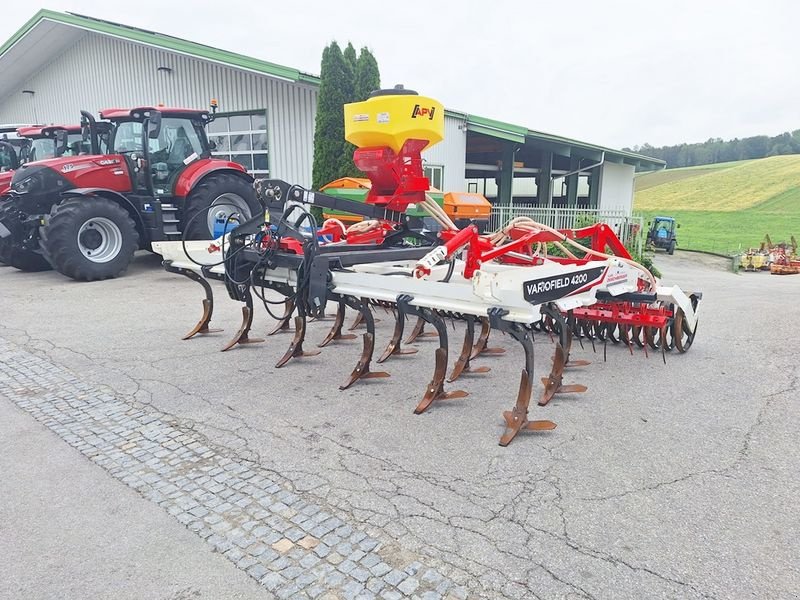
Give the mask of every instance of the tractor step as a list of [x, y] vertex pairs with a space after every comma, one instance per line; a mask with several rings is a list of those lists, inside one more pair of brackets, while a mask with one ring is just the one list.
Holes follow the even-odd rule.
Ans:
[[182, 233], [179, 229], [180, 219], [177, 218], [178, 207], [175, 205], [170, 203], [166, 203], [161, 205], [162, 213], [162, 223], [164, 230], [164, 235], [169, 239], [181, 238]]

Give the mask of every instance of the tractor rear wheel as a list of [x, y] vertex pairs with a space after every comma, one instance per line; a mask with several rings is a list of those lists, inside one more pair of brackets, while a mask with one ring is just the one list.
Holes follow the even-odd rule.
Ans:
[[[186, 199], [181, 227], [186, 240], [207, 240], [216, 238], [224, 232], [229, 232], [238, 224], [246, 221], [264, 211], [252, 185], [243, 177], [227, 173], [209, 175], [195, 187]], [[222, 227], [217, 226], [221, 223]]]
[[90, 281], [114, 278], [125, 272], [133, 258], [134, 253], [139, 246], [139, 236], [135, 224], [126, 210], [111, 199], [96, 197], [70, 198], [52, 208], [47, 224], [40, 229], [41, 246], [45, 255], [57, 270], [65, 276], [81, 281]]
[[674, 240], [669, 243], [668, 249], [667, 247], [667, 252], [669, 255], [673, 255], [675, 250], [676, 244]]

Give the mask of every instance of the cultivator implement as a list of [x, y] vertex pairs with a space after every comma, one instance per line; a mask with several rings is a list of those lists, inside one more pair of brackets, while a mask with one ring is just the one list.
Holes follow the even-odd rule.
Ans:
[[[420, 414], [441, 401], [468, 397], [464, 390], [447, 390], [445, 384], [491, 371], [487, 365], [473, 365], [475, 359], [501, 355], [505, 350], [489, 346], [490, 331], [501, 332], [522, 345], [525, 357], [514, 407], [503, 413], [506, 429], [499, 442], [505, 447], [521, 431], [547, 431], [556, 427], [550, 420], [529, 420], [534, 371], [533, 335], [536, 331], [552, 336], [555, 343], [554, 359], [539, 404], [547, 404], [555, 395], [586, 392], [586, 386], [563, 382], [566, 370], [588, 363], [569, 358], [573, 340], [618, 340], [685, 352], [695, 332], [697, 295], [689, 297], [677, 288], [660, 288], [651, 273], [633, 261], [609, 227], [601, 224], [578, 230], [556, 230], [527, 219], [515, 219], [497, 232], [482, 236], [473, 225], [460, 230], [426, 194], [429, 184], [422, 171], [421, 150], [443, 138], [443, 109], [437, 102], [410, 93], [379, 93], [363, 103], [345, 106], [347, 139], [358, 146], [353, 157], [357, 166], [369, 176], [372, 185], [365, 204], [330, 196], [278, 180], [260, 180], [255, 186], [266, 209], [265, 215], [238, 225], [225, 237], [213, 243], [194, 241], [153, 243], [154, 250], [162, 254], [166, 269], [202, 283], [205, 293], [202, 319], [184, 338], [209, 333], [214, 301], [208, 279], [223, 281], [231, 298], [243, 303], [242, 327], [223, 349], [263, 341], [249, 338], [255, 295], [278, 323], [269, 335], [292, 331], [292, 342], [275, 367], [318, 353], [305, 347], [308, 320], [325, 318], [327, 305], [337, 306], [331, 329], [318, 348], [355, 339], [357, 334], [343, 332], [347, 309], [357, 312], [351, 331], [363, 327], [361, 356], [340, 389], [347, 389], [361, 380], [388, 377], [388, 372], [373, 370], [373, 364], [416, 353], [417, 349], [403, 346], [429, 338], [437, 342], [433, 374], [413, 412]], [[375, 307], [395, 315], [392, 336], [376, 361]], [[425, 210], [443, 227], [438, 235], [411, 229], [405, 211], [412, 204]], [[349, 212], [365, 218], [349, 228], [331, 218], [317, 228], [310, 207]], [[448, 323], [463, 322], [464, 340], [448, 376], [449, 354]], [[280, 294], [285, 300], [270, 300], [268, 290]], [[273, 314], [274, 305], [283, 305], [282, 315]], [[312, 233], [303, 232], [303, 223], [311, 225]], [[415, 323], [403, 341], [408, 322]]]

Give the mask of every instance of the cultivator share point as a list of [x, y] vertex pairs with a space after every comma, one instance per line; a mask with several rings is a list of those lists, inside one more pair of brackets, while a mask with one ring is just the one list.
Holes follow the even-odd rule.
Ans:
[[[472, 364], [478, 358], [502, 354], [503, 350], [489, 347], [490, 331], [505, 333], [521, 345], [525, 355], [515, 405], [504, 414], [506, 429], [499, 442], [505, 447], [521, 430], [542, 431], [556, 428], [550, 420], [529, 420], [529, 404], [532, 397], [535, 331], [551, 337], [555, 343], [553, 364], [539, 403], [545, 405], [557, 394], [586, 392], [586, 386], [563, 382], [568, 369], [589, 363], [570, 359], [572, 339], [593, 343], [612, 341], [656, 349], [686, 351], [692, 343], [697, 325], [697, 294], [687, 295], [676, 287], [659, 287], [651, 273], [633, 260], [609, 227], [601, 223], [578, 230], [556, 230], [526, 218], [516, 218], [498, 231], [482, 236], [473, 224], [459, 230], [441, 208], [426, 194], [430, 184], [423, 174], [421, 151], [443, 139], [443, 107], [438, 102], [404, 89], [377, 91], [366, 101], [344, 106], [346, 139], [357, 146], [353, 160], [372, 183], [365, 203], [327, 195], [278, 180], [258, 180], [255, 185], [267, 213], [236, 225], [212, 243], [198, 241], [154, 242], [153, 249], [163, 255], [165, 268], [200, 282], [204, 286], [203, 317], [186, 337], [208, 333], [213, 309], [212, 289], [205, 278], [223, 281], [231, 298], [244, 304], [242, 325], [224, 349], [256, 341], [249, 337], [255, 295], [278, 322], [271, 334], [288, 331], [294, 315], [293, 339], [276, 367], [316, 352], [304, 347], [308, 318], [322, 319], [330, 302], [337, 307], [331, 330], [319, 348], [355, 337], [342, 331], [347, 307], [357, 311], [358, 319], [350, 329], [363, 325], [361, 355], [341, 390], [367, 378], [388, 377], [388, 373], [372, 370], [376, 341], [373, 308], [381, 308], [396, 315], [393, 335], [375, 363], [417, 352], [402, 346], [427, 336], [437, 341], [433, 373], [414, 412], [421, 413], [439, 401], [468, 396], [463, 390], [446, 390], [444, 385], [469, 374], [487, 374], [489, 366]], [[332, 218], [317, 226], [309, 208], [313, 207], [361, 215], [364, 220], [348, 227]], [[448, 377], [450, 350], [446, 320], [464, 322], [465, 339]], [[405, 210], [412, 206], [426, 210], [442, 229], [438, 234], [412, 228]], [[402, 342], [407, 318], [415, 318], [414, 328]], [[285, 300], [269, 299], [267, 289], [280, 293]], [[280, 316], [272, 313], [276, 303], [284, 308]]]

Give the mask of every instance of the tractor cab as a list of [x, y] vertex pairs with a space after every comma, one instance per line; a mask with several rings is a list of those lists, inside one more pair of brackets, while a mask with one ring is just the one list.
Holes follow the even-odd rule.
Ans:
[[153, 241], [215, 238], [264, 210], [253, 190], [253, 180], [240, 164], [212, 157], [204, 126], [212, 120], [216, 104], [212, 101], [212, 112], [194, 109], [146, 107], [102, 110], [98, 122], [90, 112], [81, 111], [81, 151], [78, 155], [66, 155], [70, 134], [62, 129], [55, 133], [57, 157], [24, 165], [13, 174], [7, 201], [0, 208], [0, 252], [5, 245], [9, 264], [25, 271], [53, 268], [73, 279], [89, 281], [117, 276], [124, 272], [138, 248], [148, 248]]
[[21, 137], [17, 134], [17, 130], [21, 125], [0, 125], [0, 173], [15, 170], [20, 165], [20, 150], [27, 144], [27, 140]]
[[676, 223], [675, 219], [671, 217], [656, 216], [652, 221], [648, 223], [649, 227], [647, 238], [647, 246], [652, 249], [661, 249], [666, 250], [668, 254], [672, 255], [677, 245], [676, 230], [680, 225]]
[[19, 155], [20, 164], [64, 156], [77, 156], [90, 153], [90, 145], [83, 137], [80, 125], [56, 125], [52, 126], [34, 126], [18, 128], [17, 134], [28, 142], [21, 147]]
[[0, 138], [0, 173], [12, 171], [18, 168], [19, 164], [19, 155], [17, 146], [11, 143], [6, 139]]
[[160, 198], [174, 195], [176, 184], [181, 173], [197, 160], [210, 157], [211, 151], [204, 126], [214, 118], [208, 111], [191, 109], [140, 107], [132, 109], [109, 109], [101, 112], [99, 116], [115, 124], [114, 132], [110, 141], [111, 147], [110, 153], [123, 156], [132, 177], [132, 186], [135, 193], [154, 196]]

